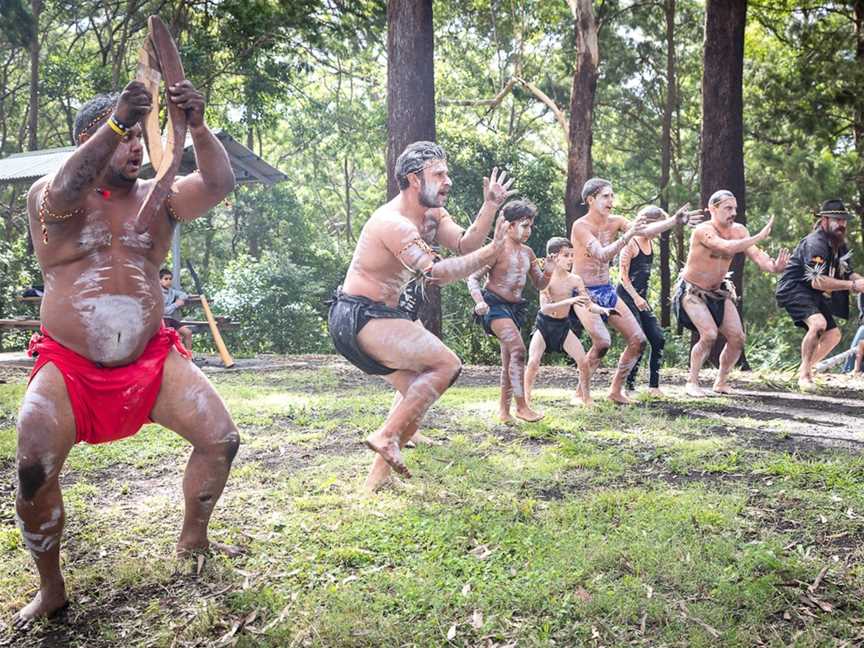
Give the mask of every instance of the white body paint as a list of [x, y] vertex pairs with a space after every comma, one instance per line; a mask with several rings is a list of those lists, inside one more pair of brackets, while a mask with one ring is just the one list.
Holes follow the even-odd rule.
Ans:
[[107, 363], [118, 362], [129, 358], [140, 344], [145, 333], [144, 308], [141, 301], [125, 295], [104, 295], [81, 300], [75, 307], [84, 323], [88, 348], [90, 356], [94, 361]]

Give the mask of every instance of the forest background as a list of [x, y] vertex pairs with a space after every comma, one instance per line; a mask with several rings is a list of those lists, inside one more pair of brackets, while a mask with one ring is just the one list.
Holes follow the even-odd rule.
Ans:
[[[325, 302], [344, 276], [358, 233], [371, 212], [387, 198], [387, 4], [383, 0], [0, 0], [0, 155], [69, 145], [76, 108], [96, 93], [121, 89], [131, 77], [149, 14], [160, 14], [176, 35], [188, 77], [206, 95], [208, 123], [229, 133], [289, 176], [275, 187], [240, 186], [222, 205], [183, 230], [183, 257], [193, 259], [218, 311], [243, 323], [228, 339], [233, 352], [330, 353]], [[614, 182], [618, 213], [630, 217], [645, 203], [700, 204], [700, 145], [713, 123], [702, 124], [702, 85], [706, 3], [689, 0], [624, 1], [544, 0], [433, 1], [435, 133], [446, 149], [454, 186], [447, 209], [466, 226], [482, 203], [482, 178], [496, 165], [515, 175], [520, 194], [538, 204], [540, 215], [530, 243], [540, 255], [548, 237], [565, 234], [565, 190], [568, 166], [568, 121], [576, 101], [573, 78], [585, 47], [585, 11], [591, 15], [596, 42], [596, 92], [587, 132], [580, 133], [591, 144], [587, 169]], [[793, 245], [812, 228], [815, 210], [826, 198], [839, 197], [858, 215], [849, 234], [854, 266], [863, 269], [864, 137], [864, 0], [844, 2], [797, 1], [737, 2], [747, 12], [744, 36], [743, 123], [747, 216], [751, 233], [776, 216], [772, 237], [763, 247], [771, 253]], [[782, 368], [795, 365], [801, 336], [773, 300], [776, 278], [746, 265], [743, 309], [750, 366]], [[0, 318], [30, 313], [15, 297], [24, 286], [42, 283], [27, 231], [24, 199], [28, 186], [0, 185]], [[462, 282], [442, 290], [442, 330], [446, 342], [468, 362], [496, 362], [497, 350], [470, 321], [471, 300]], [[687, 232], [672, 232], [668, 244], [669, 275], [674, 279], [686, 253]], [[667, 364], [685, 365], [689, 337], [669, 336]], [[24, 333], [3, 333], [4, 350], [23, 348]], [[660, 267], [655, 265], [652, 305], [661, 311]], [[843, 342], [857, 325], [854, 307]]]

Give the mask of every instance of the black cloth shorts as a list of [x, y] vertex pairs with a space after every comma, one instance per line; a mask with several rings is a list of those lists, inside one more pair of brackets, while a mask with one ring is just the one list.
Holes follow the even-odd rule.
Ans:
[[521, 329], [525, 323], [528, 301], [523, 299], [518, 302], [510, 302], [503, 299], [493, 292], [484, 289], [482, 293], [485, 303], [489, 306], [489, 310], [485, 315], [481, 316], [475, 314], [475, 321], [482, 325], [487, 335], [493, 336], [495, 335], [491, 328], [491, 322], [496, 319], [503, 319], [508, 318], [514, 321], [517, 327]]
[[825, 317], [827, 324], [827, 331], [838, 327], [833, 317], [831, 305], [829, 300], [820, 295], [817, 297], [812, 295], [804, 294], [802, 290], [793, 300], [780, 304], [788, 312], [796, 326], [806, 329], [808, 328], [806, 322], [807, 318], [816, 313], [820, 313]]
[[571, 312], [570, 316], [563, 318], [555, 318], [538, 311], [535, 321], [535, 330], [540, 332], [546, 345], [546, 352], [559, 353], [566, 353], [564, 346], [568, 333], [572, 331], [578, 338], [581, 328], [581, 324], [576, 316]]
[[[688, 283], [682, 279], [679, 283], [678, 288], [672, 302], [673, 309], [680, 325], [694, 332], [699, 331], [686, 312], [682, 304], [683, 299], [687, 291]], [[724, 296], [719, 298], [709, 297], [702, 298], [709, 311], [715, 324], [719, 327], [722, 323], [725, 311], [725, 302], [728, 297]]]
[[412, 320], [411, 314], [399, 308], [394, 308], [362, 296], [349, 295], [338, 289], [329, 309], [328, 326], [331, 339], [337, 351], [350, 362], [367, 374], [374, 375], [386, 375], [392, 373], [397, 369], [384, 366], [367, 354], [361, 349], [357, 340], [357, 336], [364, 326], [372, 319], [401, 319]]

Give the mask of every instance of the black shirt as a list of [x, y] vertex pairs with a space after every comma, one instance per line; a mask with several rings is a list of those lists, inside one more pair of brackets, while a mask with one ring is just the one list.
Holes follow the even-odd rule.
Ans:
[[651, 269], [653, 257], [653, 249], [647, 254], [637, 245], [638, 253], [631, 258], [628, 275], [630, 279], [631, 283], [638, 294], [645, 299], [647, 299], [648, 287], [651, 273]]
[[[811, 286], [812, 280], [819, 275], [844, 280], [852, 274], [851, 256], [845, 243], [835, 250], [831, 244], [828, 234], [820, 226], [801, 240], [792, 253], [790, 260], [778, 282], [776, 293], [777, 300], [781, 305], [799, 299], [821, 299], [824, 294]], [[834, 291], [832, 295], [848, 300], [848, 291]]]

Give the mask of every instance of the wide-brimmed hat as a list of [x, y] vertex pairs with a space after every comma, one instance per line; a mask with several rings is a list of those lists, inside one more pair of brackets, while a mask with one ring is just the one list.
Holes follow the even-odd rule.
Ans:
[[817, 216], [821, 217], [823, 216], [831, 218], [848, 219], [852, 218], [852, 214], [847, 211], [841, 199], [830, 199], [825, 201], [824, 201], [820, 210], [817, 214]]

